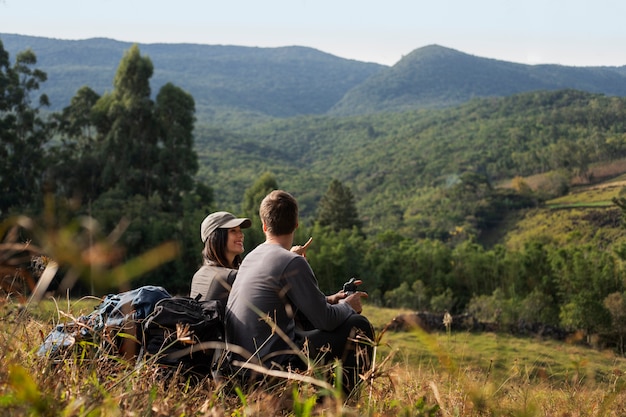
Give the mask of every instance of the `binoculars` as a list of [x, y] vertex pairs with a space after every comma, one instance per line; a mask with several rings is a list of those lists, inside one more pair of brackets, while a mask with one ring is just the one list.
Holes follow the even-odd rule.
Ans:
[[343, 284], [343, 292], [344, 292], [349, 295], [356, 292], [357, 290], [357, 285], [355, 284], [356, 278], [352, 277], [350, 280]]

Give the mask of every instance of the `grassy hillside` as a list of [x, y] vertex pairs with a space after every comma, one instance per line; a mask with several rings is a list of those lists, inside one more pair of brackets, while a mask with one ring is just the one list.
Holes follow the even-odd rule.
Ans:
[[519, 250], [529, 240], [541, 241], [559, 246], [589, 244], [599, 248], [616, 249], [626, 243], [626, 228], [622, 218], [622, 210], [611, 202], [612, 198], [622, 196], [625, 184], [620, 178], [613, 178], [593, 185], [576, 187], [566, 195], [547, 201], [545, 207], [526, 211], [515, 216], [506, 230], [502, 230], [505, 236], [500, 236], [507, 247], [512, 250]]
[[[596, 383], [602, 383], [606, 381], [612, 370], [622, 364], [626, 367], [626, 359], [590, 347], [575, 338], [564, 342], [538, 338], [521, 338], [498, 332], [470, 333], [458, 332], [449, 333], [427, 333], [417, 328], [405, 331], [385, 330], [386, 326], [397, 316], [412, 312], [405, 309], [386, 308], [365, 304], [363, 313], [372, 323], [378, 337], [378, 353], [381, 360], [389, 356], [392, 364], [409, 366], [413, 369], [447, 366], [454, 367], [458, 371], [481, 374], [486, 378], [505, 380], [518, 367], [517, 373], [522, 369], [536, 382], [540, 382], [542, 378], [548, 378], [556, 385], [566, 384], [571, 376], [578, 373]], [[84, 314], [89, 314], [100, 301], [93, 297], [77, 300], [46, 300], [32, 307], [31, 314], [37, 320], [42, 331], [47, 333], [44, 323], [63, 322], [69, 317], [77, 317]], [[451, 361], [444, 364], [440, 361]]]

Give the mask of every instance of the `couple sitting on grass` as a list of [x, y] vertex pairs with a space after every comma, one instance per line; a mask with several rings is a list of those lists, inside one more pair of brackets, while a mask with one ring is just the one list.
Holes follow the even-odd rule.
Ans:
[[362, 309], [361, 298], [368, 295], [359, 291], [349, 294], [342, 291], [330, 296], [324, 295], [318, 287], [317, 280], [305, 256], [306, 246], [293, 246], [294, 233], [298, 225], [298, 204], [294, 197], [285, 191], [275, 190], [268, 194], [261, 203], [259, 212], [266, 240], [241, 260], [244, 238], [242, 228], [251, 227], [251, 221], [225, 212], [212, 213], [202, 221], [201, 237], [205, 245], [203, 252], [204, 264], [193, 277], [190, 297], [200, 296], [204, 299], [220, 299], [225, 307], [225, 321], [227, 344], [232, 363], [248, 378], [254, 378], [253, 373], [244, 371], [248, 364], [263, 364], [265, 368], [283, 370], [308, 370], [310, 363], [331, 363], [337, 359], [342, 361], [342, 389], [348, 395], [359, 382], [359, 375], [367, 371], [372, 352], [373, 329], [367, 318], [360, 314]]

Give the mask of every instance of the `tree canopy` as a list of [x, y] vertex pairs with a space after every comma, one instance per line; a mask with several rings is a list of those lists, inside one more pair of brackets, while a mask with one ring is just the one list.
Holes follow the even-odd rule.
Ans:
[[2, 162], [0, 166], [0, 216], [6, 216], [11, 206], [26, 209], [35, 205], [38, 200], [32, 196], [41, 196], [47, 184], [43, 175], [46, 166], [44, 145], [49, 141], [48, 126], [40, 114], [40, 108], [49, 105], [47, 95], [41, 95], [34, 104], [32, 96], [47, 79], [46, 73], [36, 68], [37, 58], [32, 50], [23, 51], [17, 55], [12, 66], [9, 57], [0, 40], [0, 158]]
[[[169, 83], [161, 87], [154, 101], [151, 96], [150, 79], [153, 73], [153, 66], [149, 58], [142, 56], [136, 44], [123, 55], [114, 80], [112, 91], [100, 96], [87, 86], [80, 88], [67, 107], [45, 119], [39, 116], [39, 108], [31, 105], [30, 96], [46, 78], [45, 73], [31, 67], [37, 62], [32, 50], [19, 54], [14, 65], [10, 65], [8, 54], [0, 47], [0, 154], [5, 162], [0, 169], [0, 213], [4, 218], [10, 209], [23, 211], [31, 207], [41, 207], [44, 193], [58, 199], [58, 208], [76, 215], [89, 215], [98, 221], [104, 233], [111, 233], [123, 224], [128, 224], [121, 240], [126, 249], [126, 260], [136, 256], [168, 240], [186, 242], [176, 260], [143, 277], [143, 282], [159, 283], [172, 282], [175, 290], [187, 287], [189, 274], [197, 267], [200, 257], [196, 235], [202, 218], [211, 208], [213, 198], [211, 188], [196, 180], [198, 165], [194, 139], [195, 107], [192, 95]], [[48, 101], [44, 95], [39, 101], [42, 106]]]

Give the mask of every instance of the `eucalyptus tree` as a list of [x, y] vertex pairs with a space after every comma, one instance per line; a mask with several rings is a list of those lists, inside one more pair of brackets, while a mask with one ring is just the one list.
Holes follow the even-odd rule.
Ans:
[[59, 140], [54, 150], [57, 193], [84, 203], [79, 210], [85, 212], [88, 204], [89, 213], [98, 220], [105, 231], [113, 231], [124, 217], [130, 221], [121, 239], [129, 258], [140, 254], [168, 240], [176, 241], [180, 249], [176, 260], [141, 278], [142, 282], [165, 285], [172, 291], [184, 291], [198, 263], [197, 230], [202, 219], [212, 204], [212, 190], [194, 179], [199, 166], [194, 148], [195, 101], [191, 95], [171, 83], [161, 86], [154, 100], [150, 84], [154, 69], [151, 59], [141, 55], [137, 45], [133, 45], [122, 57], [113, 81], [113, 90], [100, 96], [88, 87], [79, 89], [69, 106], [54, 116]]
[[62, 145], [58, 153], [66, 157], [58, 159], [60, 182], [66, 187], [65, 193], [78, 193], [92, 201], [108, 190], [119, 189], [123, 195], [149, 198], [158, 195], [162, 209], [169, 211], [181, 210], [182, 194], [193, 191], [195, 185], [194, 176], [198, 168], [197, 156], [194, 147], [195, 102], [191, 95], [170, 83], [165, 84], [159, 91], [154, 102], [151, 95], [150, 79], [155, 69], [149, 57], [141, 56], [138, 46], [134, 44], [122, 57], [113, 82], [113, 90], [99, 96], [88, 87], [81, 88], [66, 108], [55, 116]]
[[194, 141], [193, 132], [195, 120], [195, 105], [193, 97], [182, 89], [168, 82], [160, 90], [157, 96], [154, 114], [157, 124], [158, 153], [156, 157], [157, 161], [153, 168], [157, 177], [157, 188], [161, 195], [168, 200], [168, 204], [178, 204], [181, 192], [187, 192], [193, 189], [195, 183], [194, 176], [198, 169], [198, 156], [194, 149]]
[[51, 148], [53, 165], [51, 171], [55, 179], [56, 191], [58, 195], [83, 201], [92, 202], [104, 191], [100, 179], [103, 166], [103, 159], [100, 152], [96, 124], [92, 108], [101, 97], [88, 86], [82, 86], [71, 100], [70, 105], [64, 108], [61, 113], [52, 115], [55, 121], [55, 131], [59, 139], [59, 144]]
[[35, 53], [30, 49], [17, 54], [15, 61], [12, 66], [9, 55], [0, 40], [0, 161], [0, 216], [4, 217], [12, 206], [23, 210], [37, 204], [46, 184], [43, 177], [45, 166], [45, 151], [44, 146], [48, 141], [48, 125], [40, 114], [40, 108], [50, 105], [45, 94], [40, 95], [36, 105], [33, 105], [31, 96], [47, 78], [46, 73], [33, 67], [38, 63]]
[[593, 333], [605, 331], [610, 325], [610, 313], [604, 305], [603, 300], [610, 294], [616, 292], [623, 292], [624, 288], [623, 278], [615, 255], [609, 252], [599, 250], [591, 245], [561, 248], [551, 253], [551, 264], [558, 278], [557, 287], [560, 301], [560, 322], [562, 326], [576, 330], [584, 330], [588, 336]]
[[149, 81], [153, 74], [153, 64], [149, 58], [141, 56], [137, 45], [133, 45], [124, 55], [115, 75], [113, 91], [102, 96], [94, 108], [106, 123], [102, 127], [104, 154], [105, 160], [101, 178], [105, 189], [119, 187], [124, 193], [132, 196], [136, 194], [148, 197], [157, 191], [157, 179], [154, 168], [158, 161], [158, 137], [156, 121], [153, 115], [154, 103], [151, 99], [151, 91]]

